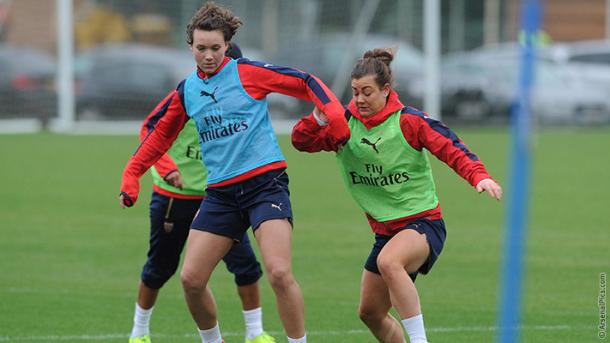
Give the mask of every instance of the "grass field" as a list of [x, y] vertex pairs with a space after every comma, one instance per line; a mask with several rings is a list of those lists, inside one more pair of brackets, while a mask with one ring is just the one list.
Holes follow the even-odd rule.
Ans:
[[[0, 135], [0, 174], [2, 182], [0, 208], [0, 342], [127, 342], [140, 272], [147, 251], [150, 177], [143, 179], [141, 197], [134, 209], [120, 210], [117, 199], [122, 168], [137, 144], [137, 137], [38, 135]], [[523, 342], [598, 342], [600, 272], [610, 272], [610, 218], [605, 214], [610, 202], [610, 129], [541, 131], [532, 139], [533, 159], [530, 223], [528, 232], [522, 332]], [[305, 296], [307, 329], [310, 342], [374, 342], [356, 314], [362, 266], [372, 243], [372, 235], [363, 215], [344, 191], [332, 154], [300, 154], [291, 147], [287, 136], [280, 139], [288, 161], [295, 216], [294, 269]], [[487, 342], [494, 341], [506, 198], [501, 204], [479, 195], [447, 167], [434, 160], [433, 166], [449, 236], [444, 250], [432, 273], [417, 280], [430, 342], [436, 343]], [[162, 291], [151, 324], [154, 342], [198, 342], [195, 329], [184, 302], [178, 278], [174, 277]], [[505, 196], [510, 194], [507, 174], [508, 136], [504, 129], [457, 129], [458, 133], [479, 156], [505, 188]], [[232, 278], [223, 267], [214, 273], [212, 285], [219, 307], [220, 324], [227, 343], [243, 342], [243, 321]], [[265, 280], [262, 284], [265, 328], [285, 342], [270, 288]]]

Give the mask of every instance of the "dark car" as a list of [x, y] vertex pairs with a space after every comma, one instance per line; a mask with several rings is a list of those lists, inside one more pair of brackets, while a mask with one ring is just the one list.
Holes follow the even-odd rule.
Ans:
[[[323, 34], [316, 40], [299, 43], [295, 42], [285, 47], [276, 56], [271, 56], [270, 61], [276, 64], [297, 68], [315, 75], [331, 87], [344, 59], [348, 64], [348, 73], [342, 89], [343, 93], [341, 100], [345, 103], [351, 99], [351, 91], [349, 73], [357, 60], [362, 57], [365, 51], [377, 48], [398, 48], [394, 60], [391, 65], [395, 83], [394, 88], [399, 94], [402, 101], [411, 105], [418, 106], [420, 101], [411, 94], [409, 84], [413, 78], [420, 79], [423, 63], [423, 57], [421, 52], [408, 43], [392, 36], [377, 34], [367, 34], [355, 43], [354, 47], [351, 51], [351, 56], [344, 58], [351, 38], [351, 33], [337, 33]], [[309, 111], [313, 105], [301, 103], [300, 111]], [[297, 113], [298, 117], [306, 113]]]
[[56, 113], [56, 98], [54, 86], [56, 67], [53, 57], [44, 51], [28, 48], [22, 48], [8, 45], [0, 44], [0, 102], [2, 106], [2, 117], [19, 118], [39, 118], [46, 119]]
[[76, 60], [77, 94], [77, 112], [80, 118], [141, 119], [147, 114], [174, 88], [195, 69], [195, 63], [192, 56], [186, 48], [181, 50], [154, 46], [135, 44], [128, 45], [113, 45], [103, 46], [78, 56]]

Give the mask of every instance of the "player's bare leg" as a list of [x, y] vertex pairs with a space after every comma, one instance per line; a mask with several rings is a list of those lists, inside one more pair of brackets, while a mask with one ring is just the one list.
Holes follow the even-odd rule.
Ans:
[[138, 289], [138, 296], [137, 301], [139, 306], [144, 309], [150, 309], [155, 305], [157, 297], [159, 293], [160, 289], [154, 289], [147, 286], [141, 281], [140, 281]]
[[153, 309], [159, 292], [159, 289], [150, 288], [143, 283], [145, 282], [139, 281], [137, 300], [134, 312], [134, 317], [132, 330], [130, 336], [130, 342], [137, 342], [141, 341], [145, 342], [150, 339], [150, 331], [149, 327]]
[[300, 338], [305, 336], [304, 315], [304, 305], [301, 290], [292, 273], [291, 256], [291, 248], [292, 228], [290, 222], [285, 219], [276, 219], [263, 222], [255, 232], [255, 236], [260, 249], [268, 279], [275, 294], [279, 314], [288, 337], [293, 338]]
[[226, 254], [233, 244], [233, 240], [227, 237], [203, 231], [191, 229], [189, 235], [186, 246], [186, 253], [181, 274], [181, 279], [186, 301], [192, 316], [199, 329], [203, 330], [213, 328], [217, 323], [217, 316], [216, 305], [211, 292], [207, 286], [210, 277], [214, 269], [218, 263]]
[[380, 275], [364, 270], [362, 277], [359, 311], [359, 317], [367, 326], [373, 335], [377, 338], [379, 342], [390, 343], [405, 343], [404, 333], [400, 324], [389, 312], [392, 305], [390, 299], [389, 293], [385, 282]]
[[394, 236], [382, 249], [377, 259], [377, 264], [382, 277], [388, 287], [391, 303], [398, 313], [412, 343], [427, 342], [423, 321], [418, 293], [414, 283], [407, 273], [416, 272], [426, 260], [430, 251], [426, 236], [414, 230], [403, 230]]
[[246, 311], [258, 308], [260, 307], [260, 295], [258, 282], [249, 285], [241, 286], [237, 286], [237, 291], [241, 301], [243, 310]]

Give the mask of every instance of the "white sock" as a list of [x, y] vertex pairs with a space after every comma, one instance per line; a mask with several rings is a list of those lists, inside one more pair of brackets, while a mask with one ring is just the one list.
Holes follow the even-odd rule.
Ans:
[[259, 307], [251, 310], [243, 311], [246, 329], [246, 337], [249, 341], [259, 336], [263, 333], [262, 314], [262, 308]]
[[149, 324], [151, 315], [153, 311], [153, 307], [147, 310], [143, 309], [136, 303], [135, 308], [134, 319], [134, 323], [131, 334], [131, 337], [139, 337], [144, 336], [149, 334]]
[[401, 321], [409, 337], [411, 343], [427, 343], [427, 339], [426, 337], [423, 319], [423, 315], [421, 314], [402, 320]]
[[305, 343], [307, 342], [306, 333], [303, 337], [295, 339], [288, 337], [287, 336], [288, 342], [289, 343]]
[[199, 332], [202, 339], [202, 343], [221, 343], [222, 341], [221, 335], [219, 327], [219, 325], [217, 322], [216, 326], [210, 329], [204, 330], [199, 329]]

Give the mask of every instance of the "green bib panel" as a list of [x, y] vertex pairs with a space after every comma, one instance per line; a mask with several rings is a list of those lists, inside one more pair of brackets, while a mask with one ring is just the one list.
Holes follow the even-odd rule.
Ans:
[[377, 221], [386, 221], [405, 217], [435, 208], [438, 204], [433, 178], [426, 150], [419, 151], [411, 147], [405, 139], [400, 127], [400, 110], [391, 115], [381, 124], [369, 130], [361, 121], [352, 116], [348, 122], [351, 133], [351, 137], [345, 146], [337, 152], [337, 162], [347, 188], [360, 207]]
[[183, 129], [180, 133], [167, 153], [178, 167], [183, 179], [183, 189], [176, 188], [167, 183], [154, 167], [151, 170], [153, 181], [155, 185], [163, 189], [174, 193], [188, 195], [204, 195], [207, 182], [207, 170], [204, 165], [201, 156], [201, 149], [198, 140], [198, 135], [194, 120], [188, 120]]

